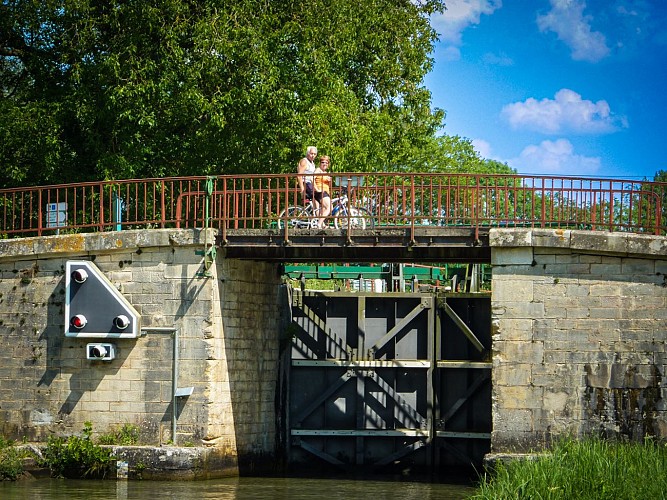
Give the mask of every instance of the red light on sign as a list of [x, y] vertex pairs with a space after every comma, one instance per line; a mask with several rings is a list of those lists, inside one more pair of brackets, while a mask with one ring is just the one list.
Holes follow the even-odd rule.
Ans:
[[72, 326], [78, 329], [82, 329], [87, 323], [86, 317], [83, 315], [79, 314], [72, 317], [70, 323]]

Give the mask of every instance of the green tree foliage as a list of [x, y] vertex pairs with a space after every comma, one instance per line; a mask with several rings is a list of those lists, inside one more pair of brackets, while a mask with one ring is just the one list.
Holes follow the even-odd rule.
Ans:
[[255, 0], [158, 0], [154, 2], [107, 0], [0, 0], [0, 187], [89, 180], [228, 173], [292, 172], [309, 143], [330, 155], [337, 171], [435, 170], [506, 167], [482, 161], [466, 140], [435, 136], [444, 124], [444, 111], [430, 108], [430, 93], [423, 85], [423, 78], [433, 65], [430, 55], [436, 36], [428, 16], [445, 8], [442, 0], [399, 1], [391, 0], [288, 0], [271, 2]]
[[432, 139], [424, 148], [413, 156], [412, 161], [405, 159], [411, 171], [441, 172], [475, 174], [515, 174], [516, 172], [507, 165], [494, 160], [484, 159], [474, 148], [472, 142], [468, 139], [455, 136], [442, 135]]

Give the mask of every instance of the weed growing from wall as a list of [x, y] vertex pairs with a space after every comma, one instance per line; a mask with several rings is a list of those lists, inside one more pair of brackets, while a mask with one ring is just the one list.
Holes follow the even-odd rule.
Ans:
[[98, 442], [103, 445], [110, 445], [131, 446], [136, 445], [139, 441], [139, 429], [136, 425], [128, 424], [124, 424], [121, 428], [107, 434], [103, 434], [98, 438]]

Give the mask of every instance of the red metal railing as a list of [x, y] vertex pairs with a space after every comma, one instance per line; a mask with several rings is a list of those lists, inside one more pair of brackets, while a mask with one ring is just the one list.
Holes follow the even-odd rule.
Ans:
[[[349, 194], [351, 204], [367, 208], [377, 226], [468, 226], [479, 229], [486, 226], [568, 228], [631, 232], [660, 235], [666, 233], [662, 202], [667, 196], [667, 184], [624, 180], [542, 176], [394, 173], [389, 174], [335, 173], [334, 197], [345, 189]], [[225, 233], [229, 229], [278, 227], [280, 213], [288, 206], [302, 204], [294, 174], [145, 179], [57, 185], [0, 190], [0, 238], [125, 229], [181, 227], [215, 227]], [[292, 229], [285, 223], [285, 236]]]

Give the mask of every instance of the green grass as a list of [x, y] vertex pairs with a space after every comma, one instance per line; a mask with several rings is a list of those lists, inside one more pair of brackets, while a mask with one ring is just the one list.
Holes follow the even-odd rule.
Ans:
[[667, 445], [656, 443], [649, 439], [643, 443], [624, 443], [610, 442], [597, 439], [581, 440], [564, 440], [556, 444], [552, 452], [534, 459], [517, 460], [505, 464], [499, 463], [492, 472], [482, 478], [477, 493], [470, 498], [477, 500], [492, 499], [581, 499], [586, 500], [667, 499]]

